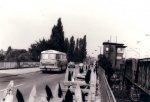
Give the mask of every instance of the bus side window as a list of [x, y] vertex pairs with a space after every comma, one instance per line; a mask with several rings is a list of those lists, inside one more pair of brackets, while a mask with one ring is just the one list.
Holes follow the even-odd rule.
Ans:
[[65, 59], [65, 57], [66, 56], [62, 55], [62, 59]]
[[64, 59], [66, 59], [66, 56], [64, 54]]
[[60, 59], [61, 55], [60, 57], [60, 54], [56, 54], [56, 59]]
[[61, 55], [61, 59], [64, 59], [64, 57], [65, 56]]
[[66, 57], [67, 56], [63, 55], [63, 59], [66, 59]]

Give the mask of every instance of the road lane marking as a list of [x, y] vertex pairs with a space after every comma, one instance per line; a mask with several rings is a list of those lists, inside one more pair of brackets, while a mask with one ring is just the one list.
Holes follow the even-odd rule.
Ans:
[[21, 86], [25, 84], [19, 84], [15, 86], [13, 87], [16, 87]]
[[[24, 85], [23, 83], [21, 84], [16, 85], [13, 87], [18, 87]], [[0, 92], [2, 92], [6, 90], [7, 88], [0, 90]]]

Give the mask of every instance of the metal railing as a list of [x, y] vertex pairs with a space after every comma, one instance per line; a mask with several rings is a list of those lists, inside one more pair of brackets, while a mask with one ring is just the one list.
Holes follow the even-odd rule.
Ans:
[[99, 84], [100, 90], [101, 102], [116, 102], [116, 100], [112, 91], [107, 81], [106, 74], [105, 76], [105, 72], [100, 66], [99, 71]]

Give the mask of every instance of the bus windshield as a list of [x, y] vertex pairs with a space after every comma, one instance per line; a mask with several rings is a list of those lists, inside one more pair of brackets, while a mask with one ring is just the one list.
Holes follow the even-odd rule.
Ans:
[[56, 59], [56, 54], [49, 54], [49, 59]]
[[46, 53], [42, 54], [42, 55], [41, 59], [45, 60], [50, 59], [56, 59], [56, 54], [51, 54]]

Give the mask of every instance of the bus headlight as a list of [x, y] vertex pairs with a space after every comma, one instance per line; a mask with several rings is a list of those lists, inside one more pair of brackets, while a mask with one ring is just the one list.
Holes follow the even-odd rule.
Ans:
[[40, 62], [40, 67], [42, 64], [42, 62]]
[[54, 66], [57, 66], [57, 62], [56, 63], [55, 61]]

